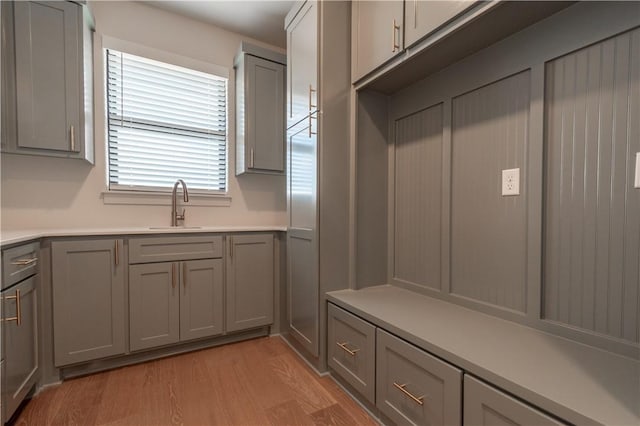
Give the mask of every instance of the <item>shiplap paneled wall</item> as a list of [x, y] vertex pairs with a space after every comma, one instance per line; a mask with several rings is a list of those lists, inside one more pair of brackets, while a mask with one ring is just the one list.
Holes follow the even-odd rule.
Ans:
[[639, 311], [640, 239], [640, 189], [634, 188], [635, 155], [640, 149], [640, 28], [547, 62], [546, 69], [545, 119], [545, 225], [543, 307], [544, 318], [634, 342], [640, 341]]
[[439, 104], [396, 121], [395, 138], [395, 192], [394, 225], [395, 229], [394, 278], [418, 285], [441, 290], [441, 258], [442, 222], [441, 218], [442, 194], [443, 105]]
[[[451, 293], [520, 312], [525, 312], [526, 276], [526, 205], [527, 201], [525, 155], [527, 147], [530, 95], [530, 71], [525, 71], [453, 98], [452, 103], [451, 261]], [[520, 168], [520, 196], [501, 196], [502, 169]]]
[[[638, 248], [640, 241], [640, 189], [632, 188], [635, 155], [640, 149], [639, 24], [639, 2], [579, 2], [569, 8], [388, 97], [367, 89], [357, 91], [358, 118], [356, 130], [356, 288], [389, 283], [634, 358], [639, 355], [640, 263]], [[429, 258], [411, 252], [406, 259], [397, 251], [426, 250], [410, 240], [418, 237], [402, 227], [423, 214], [419, 179], [428, 170], [400, 170], [412, 161], [405, 151], [405, 138], [413, 143], [426, 137], [426, 128], [411, 120], [421, 118], [435, 105], [442, 105], [441, 221], [440, 250], [433, 255], [440, 259], [440, 287], [431, 287], [420, 277]], [[550, 103], [556, 103], [565, 114], [560, 122], [564, 144], [555, 163], [550, 156]], [[520, 196], [501, 197], [501, 170], [520, 167]], [[552, 282], [551, 260], [563, 263], [556, 269], [565, 271]], [[590, 88], [599, 90], [587, 98], [598, 104], [589, 105], [581, 93]], [[562, 65], [561, 79], [555, 82], [551, 70]], [[423, 234], [430, 224], [418, 223], [412, 231]], [[563, 220], [553, 230], [549, 211]], [[403, 180], [417, 190], [405, 191]], [[382, 252], [386, 249], [386, 279]], [[421, 164], [426, 169], [433, 159], [427, 159]], [[552, 96], [569, 98], [552, 102]]]

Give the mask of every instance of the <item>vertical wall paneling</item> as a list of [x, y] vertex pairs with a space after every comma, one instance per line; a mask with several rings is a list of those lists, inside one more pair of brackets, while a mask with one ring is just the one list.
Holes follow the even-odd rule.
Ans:
[[358, 97], [357, 122], [358, 142], [356, 149], [357, 157], [356, 180], [357, 191], [356, 204], [356, 283], [358, 288], [387, 283], [387, 276], [388, 192], [388, 165], [389, 151], [387, 142], [388, 128], [388, 101], [386, 97], [372, 92], [359, 92]]
[[443, 105], [439, 104], [396, 121], [395, 127], [394, 206], [394, 254], [393, 273], [395, 279], [440, 290], [441, 288], [442, 173]]
[[546, 63], [545, 130], [545, 209], [543, 307], [543, 318], [633, 342], [639, 342], [639, 317], [640, 191], [633, 187], [635, 153], [640, 150], [640, 29], [636, 29], [553, 60]]
[[[451, 293], [517, 312], [524, 312], [526, 307], [527, 215], [527, 176], [526, 159], [529, 118], [530, 92], [530, 71], [527, 70], [456, 97], [452, 100], [451, 237]], [[520, 196], [501, 196], [501, 170], [520, 167]]]

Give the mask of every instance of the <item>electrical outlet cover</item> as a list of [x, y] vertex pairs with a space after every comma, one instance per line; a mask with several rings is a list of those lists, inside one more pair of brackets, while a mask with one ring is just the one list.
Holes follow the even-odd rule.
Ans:
[[520, 194], [520, 185], [519, 181], [520, 175], [520, 171], [519, 167], [514, 169], [508, 169], [502, 170], [502, 196], [511, 196]]
[[634, 187], [636, 188], [640, 188], [640, 152], [636, 152], [635, 173], [635, 178]]

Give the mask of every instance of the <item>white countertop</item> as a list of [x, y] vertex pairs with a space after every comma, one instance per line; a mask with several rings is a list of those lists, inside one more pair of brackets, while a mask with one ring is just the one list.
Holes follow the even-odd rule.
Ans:
[[54, 229], [32, 229], [5, 231], [0, 232], [0, 245], [5, 246], [47, 237], [99, 236], [108, 235], [151, 235], [197, 233], [217, 233], [240, 232], [268, 232], [287, 231], [287, 226], [244, 226], [213, 226], [191, 227], [124, 227], [102, 228]]
[[531, 328], [392, 286], [379, 286], [356, 290], [344, 290], [327, 293], [328, 300], [475, 375], [573, 424], [640, 425], [640, 365], [639, 361], [572, 341]]

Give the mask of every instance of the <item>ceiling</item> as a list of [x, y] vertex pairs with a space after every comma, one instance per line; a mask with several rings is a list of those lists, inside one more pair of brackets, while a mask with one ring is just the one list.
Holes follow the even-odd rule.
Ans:
[[145, 1], [145, 3], [171, 12], [189, 17], [234, 32], [239, 33], [282, 48], [286, 48], [286, 33], [284, 29], [284, 18], [295, 1], [271, 0], [215, 0], [211, 1], [191, 0], [164, 0], [162, 1]]

